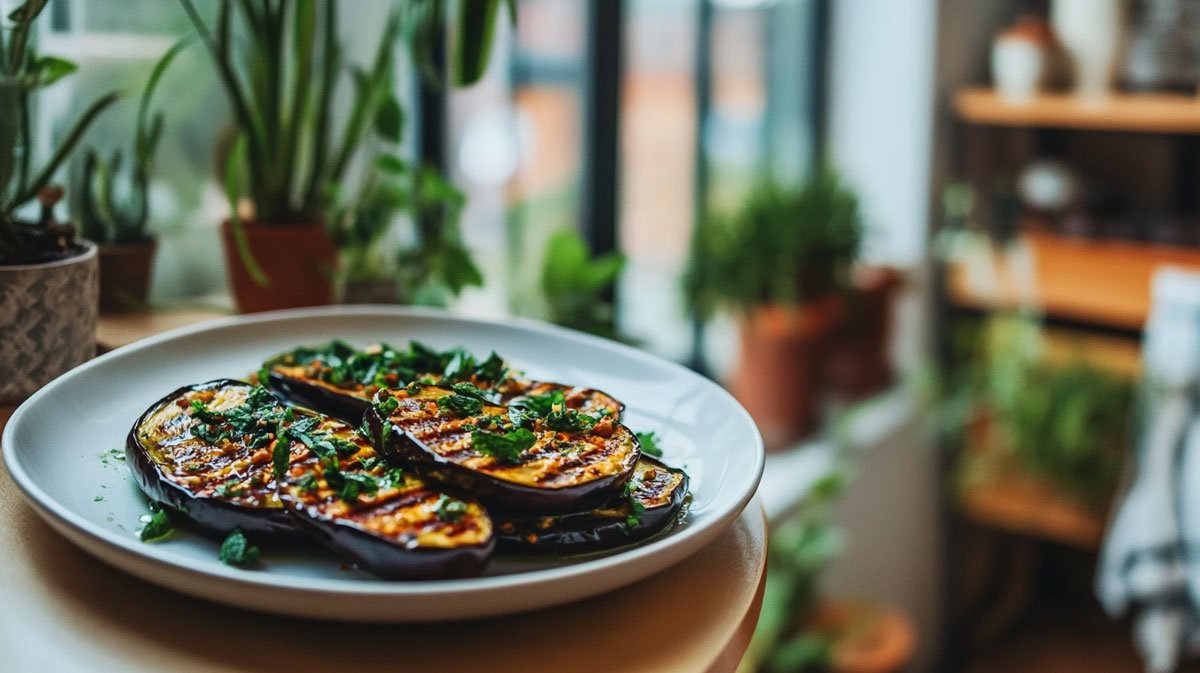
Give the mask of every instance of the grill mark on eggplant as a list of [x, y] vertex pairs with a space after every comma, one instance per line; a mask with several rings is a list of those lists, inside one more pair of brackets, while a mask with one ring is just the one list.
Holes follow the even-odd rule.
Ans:
[[[622, 492], [595, 509], [550, 516], [502, 516], [496, 523], [500, 548], [523, 553], [581, 553], [625, 546], [659, 534], [677, 520], [685, 502], [689, 483], [685, 471], [669, 467], [653, 458], [643, 456], [636, 467], [631, 492]], [[640, 516], [630, 523], [633, 510], [628, 499], [632, 496], [645, 508]]]
[[[263, 383], [285, 397], [350, 422], [357, 422], [373, 397], [381, 388], [377, 385], [351, 381], [335, 383], [321, 379], [327, 365], [319, 360], [307, 363], [297, 363], [293, 352], [275, 356], [266, 361], [271, 380]], [[498, 382], [486, 381], [473, 376], [467, 381], [483, 390], [492, 390], [499, 396], [498, 403], [505, 406], [522, 397], [544, 395], [557, 390], [564, 392], [565, 407], [585, 413], [594, 413], [606, 408], [614, 419], [620, 419], [625, 404], [602, 391], [552, 382], [506, 378]], [[443, 372], [417, 372], [416, 380], [435, 383], [444, 382]], [[409, 383], [399, 379], [395, 372], [383, 371], [393, 388]], [[359, 352], [381, 347], [377, 344]]]
[[[365, 418], [380, 451], [390, 459], [404, 462], [428, 478], [471, 493], [490, 505], [521, 511], [556, 513], [597, 504], [622, 487], [632, 473], [641, 449], [630, 430], [608, 418], [584, 434], [561, 433], [542, 427], [542, 421], [534, 421], [535, 444], [522, 453], [518, 462], [510, 463], [478, 450], [474, 445], [473, 430], [500, 433], [511, 431], [508, 408], [487, 403], [479, 414], [461, 418], [440, 409], [436, 401], [454, 393], [448, 389], [427, 385], [412, 389], [380, 391]], [[398, 404], [384, 415], [378, 406], [389, 396]], [[599, 437], [595, 445], [587, 441]]]

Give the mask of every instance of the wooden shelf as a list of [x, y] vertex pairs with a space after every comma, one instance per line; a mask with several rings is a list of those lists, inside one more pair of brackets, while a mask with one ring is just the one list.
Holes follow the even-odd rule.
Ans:
[[1099, 549], [1105, 527], [1103, 518], [1087, 507], [1059, 493], [1051, 486], [1039, 480], [1013, 473], [965, 488], [958, 501], [960, 516], [974, 523], [1089, 550]]
[[1149, 310], [1151, 277], [1160, 266], [1171, 265], [1200, 271], [1200, 249], [1188, 248], [1115, 240], [1089, 241], [1045, 233], [1025, 233], [1018, 242], [1032, 256], [1024, 279], [1009, 257], [997, 253], [991, 261], [996, 273], [985, 272], [975, 260], [960, 260], [950, 265], [947, 276], [947, 293], [956, 305], [979, 309], [1030, 307], [1052, 316], [1126, 330], [1142, 330]]
[[993, 89], [973, 88], [959, 92], [954, 99], [954, 110], [959, 119], [970, 124], [1013, 127], [1184, 134], [1200, 133], [1200, 99], [1188, 95], [1159, 93], [1115, 93], [1103, 100], [1088, 101], [1067, 93], [1042, 93], [1026, 103], [1012, 103], [1001, 98]]

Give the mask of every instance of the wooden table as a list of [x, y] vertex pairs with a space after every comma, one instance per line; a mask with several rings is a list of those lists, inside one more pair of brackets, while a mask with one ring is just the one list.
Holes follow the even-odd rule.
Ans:
[[[617, 591], [568, 605], [535, 612], [482, 620], [423, 625], [356, 625], [283, 618], [225, 607], [162, 589], [98, 562], [49, 529], [25, 502], [5, 469], [0, 468], [0, 605], [0, 669], [13, 672], [254, 671], [416, 670], [501, 672], [546, 670], [590, 672], [735, 671], [757, 622], [765, 580], [766, 536], [763, 512], [757, 497], [727, 532], [700, 553], [663, 572]], [[0, 408], [0, 427], [12, 411]]]

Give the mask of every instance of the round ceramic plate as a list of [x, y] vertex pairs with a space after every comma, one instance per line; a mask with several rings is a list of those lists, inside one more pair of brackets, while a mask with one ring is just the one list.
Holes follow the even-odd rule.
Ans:
[[[96, 557], [128, 572], [172, 589], [241, 607], [298, 616], [369, 621], [425, 621], [481, 617], [560, 604], [614, 589], [664, 569], [705, 546], [737, 517], [757, 489], [765, 461], [758, 430], [742, 407], [719, 386], [687, 369], [617, 343], [538, 323], [468, 320], [437, 312], [387, 307], [336, 307], [288, 311], [227, 319], [164, 334], [108, 353], [63, 375], [32, 396], [11, 417], [2, 440], [6, 467], [38, 513], [54, 528]], [[149, 506], [128, 472], [122, 453], [124, 438], [140, 413], [166, 393], [181, 386], [222, 377], [244, 377], [271, 354], [334, 338], [358, 345], [419, 340], [443, 349], [461, 345], [475, 352], [497, 351], [530, 376], [603, 389], [626, 403], [625, 423], [636, 431], [657, 431], [668, 464], [684, 468], [691, 477], [692, 503], [684, 521], [671, 531], [639, 546], [581, 558], [536, 560], [496, 556], [482, 577], [444, 581], [388, 582], [349, 568], [335, 556], [316, 547], [264, 547], [261, 568], [247, 571], [219, 563], [216, 542], [183, 531], [162, 542], [142, 543], [135, 534]]]

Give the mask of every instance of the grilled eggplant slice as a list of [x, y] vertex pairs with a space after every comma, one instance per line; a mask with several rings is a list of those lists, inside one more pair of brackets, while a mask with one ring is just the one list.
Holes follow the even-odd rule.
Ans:
[[545, 513], [564, 513], [599, 504], [627, 483], [641, 454], [638, 441], [632, 432], [609, 416], [592, 417], [562, 408], [546, 418], [526, 414], [523, 409], [486, 403], [470, 385], [460, 384], [451, 389], [429, 385], [411, 384], [405, 388], [379, 391], [366, 414], [366, 424], [377, 449], [388, 459], [411, 466], [426, 478], [472, 493], [487, 504], [517, 511]]
[[573, 554], [615, 548], [643, 540], [662, 531], [678, 518], [688, 493], [689, 479], [684, 471], [668, 467], [655, 459], [644, 456], [638, 462], [633, 476], [621, 494], [613, 497], [601, 507], [592, 510], [554, 516], [531, 516], [502, 518], [497, 523], [500, 549], [525, 553]]
[[589, 413], [606, 409], [618, 419], [624, 404], [600, 391], [547, 382], [514, 379], [502, 359], [494, 353], [481, 361], [462, 349], [439, 352], [414, 341], [406, 351], [381, 343], [359, 351], [339, 340], [320, 347], [302, 347], [269, 359], [264, 365], [267, 380], [263, 383], [290, 400], [352, 423], [359, 423], [376, 392], [385, 388], [401, 387], [412, 381], [436, 382], [448, 384], [467, 382], [481, 389], [494, 391], [496, 402], [504, 406], [518, 399], [533, 404], [555, 398], [570, 408]]
[[355, 428], [326, 416], [309, 437], [301, 438], [312, 447], [304, 449], [297, 460], [292, 462], [280, 484], [280, 497], [285, 506], [296, 515], [296, 521], [317, 541], [376, 575], [389, 579], [440, 579], [476, 576], [485, 566], [495, 546], [494, 528], [487, 512], [474, 500], [460, 499], [433, 488], [399, 468], [390, 468]]
[[[221, 537], [236, 527], [253, 537], [297, 538], [298, 534], [294, 522], [277, 497], [273, 472], [273, 433], [288, 412], [269, 391], [228, 378], [177, 389], [153, 405], [136, 421], [127, 438], [125, 453], [138, 486], [150, 499], [180, 511], [202, 531]], [[302, 444], [281, 458], [295, 459]]]

